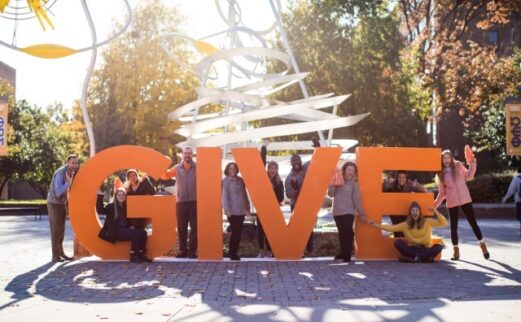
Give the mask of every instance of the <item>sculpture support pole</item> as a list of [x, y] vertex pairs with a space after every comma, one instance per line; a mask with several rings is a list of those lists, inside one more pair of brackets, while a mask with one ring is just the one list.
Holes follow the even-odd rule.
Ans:
[[[292, 65], [294, 69], [295, 73], [300, 73], [300, 69], [298, 65], [288, 40], [285, 30], [283, 26], [280, 18], [280, 14], [277, 10], [273, 1], [274, 0], [269, 0], [270, 4], [272, 10], [277, 24], [279, 28], [281, 37], [284, 44], [288, 52]], [[305, 98], [309, 98], [309, 94], [304, 82], [301, 78], [298, 82], [302, 92]], [[321, 142], [321, 146], [327, 146], [326, 141], [324, 135], [322, 131], [317, 131]]]

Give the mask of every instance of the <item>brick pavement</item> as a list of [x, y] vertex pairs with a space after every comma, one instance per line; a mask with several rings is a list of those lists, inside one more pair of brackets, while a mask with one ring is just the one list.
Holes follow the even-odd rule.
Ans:
[[[519, 227], [516, 221], [485, 219], [479, 221], [491, 253], [491, 260], [487, 261], [482, 258], [479, 248], [466, 222], [460, 221], [462, 261], [449, 261], [450, 249], [444, 250], [443, 261], [433, 264], [405, 264], [394, 261], [355, 261], [351, 263], [334, 262], [330, 259], [308, 260], [289, 262], [264, 261], [216, 262], [181, 261], [161, 259], [149, 264], [137, 264], [125, 262], [103, 262], [88, 259], [58, 264], [49, 263], [50, 255], [47, 220], [9, 217], [0, 219], [0, 244], [2, 248], [0, 283], [0, 320], [5, 321], [47, 317], [55, 319], [74, 311], [85, 312], [85, 321], [104, 319], [147, 320], [153, 316], [155, 320], [197, 319], [238, 320], [258, 319], [289, 320], [327, 320], [332, 311], [337, 314], [359, 312], [356, 316], [373, 320], [382, 320], [392, 317], [414, 320], [440, 316], [451, 307], [471, 304], [489, 314], [494, 314], [479, 303], [500, 303], [509, 309], [500, 317], [508, 319], [508, 310], [518, 310], [521, 298], [521, 238], [517, 235]], [[66, 247], [72, 251], [70, 228], [67, 234]], [[450, 231], [446, 228], [437, 231], [447, 239]]]

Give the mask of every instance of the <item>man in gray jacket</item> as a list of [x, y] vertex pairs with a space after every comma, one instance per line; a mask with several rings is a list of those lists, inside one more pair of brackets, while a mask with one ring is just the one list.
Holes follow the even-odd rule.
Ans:
[[[176, 206], [177, 214], [177, 225], [179, 245], [179, 251], [176, 257], [181, 258], [196, 258], [197, 244], [197, 223], [196, 182], [196, 164], [193, 160], [193, 149], [190, 147], [183, 147], [182, 161], [167, 171], [161, 178], [165, 180], [176, 176], [176, 196], [177, 202]], [[188, 224], [190, 227], [190, 232], [188, 236]]]
[[63, 244], [65, 229], [65, 223], [67, 210], [66, 205], [68, 197], [68, 190], [71, 185], [79, 164], [77, 155], [69, 155], [67, 158], [67, 164], [59, 168], [54, 174], [51, 183], [47, 198], [48, 217], [49, 219], [51, 235], [52, 253], [52, 262], [58, 262], [73, 259], [64, 253]]

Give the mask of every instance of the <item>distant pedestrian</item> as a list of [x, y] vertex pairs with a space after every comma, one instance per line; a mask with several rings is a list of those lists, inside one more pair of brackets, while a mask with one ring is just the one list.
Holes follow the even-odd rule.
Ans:
[[52, 262], [58, 262], [73, 259], [64, 253], [63, 247], [63, 243], [65, 231], [65, 223], [67, 211], [68, 190], [72, 183], [75, 174], [78, 169], [79, 165], [78, 157], [75, 155], [69, 155], [67, 158], [67, 164], [59, 168], [53, 175], [47, 198], [48, 217], [50, 225], [52, 250]]
[[511, 181], [508, 190], [506, 194], [502, 200], [503, 203], [506, 203], [511, 196], [514, 196], [514, 200], [516, 205], [516, 210], [517, 218], [520, 223], [520, 227], [519, 236], [521, 236], [521, 168], [520, 166], [517, 170], [518, 175], [514, 176]]

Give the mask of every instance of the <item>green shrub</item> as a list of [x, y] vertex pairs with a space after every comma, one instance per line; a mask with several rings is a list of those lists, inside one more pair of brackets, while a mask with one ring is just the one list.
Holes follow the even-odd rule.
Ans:
[[512, 178], [515, 173], [511, 171], [505, 171], [507, 172], [496, 173], [492, 173], [481, 175], [468, 182], [468, 186], [474, 203], [500, 203], [502, 198], [506, 193]]
[[[510, 182], [515, 173], [512, 171], [505, 171], [498, 173], [490, 173], [477, 176], [472, 180], [467, 182], [473, 202], [478, 203], [500, 203], [502, 198], [507, 192]], [[430, 183], [425, 185], [428, 190], [437, 194], [438, 190], [438, 183]]]

